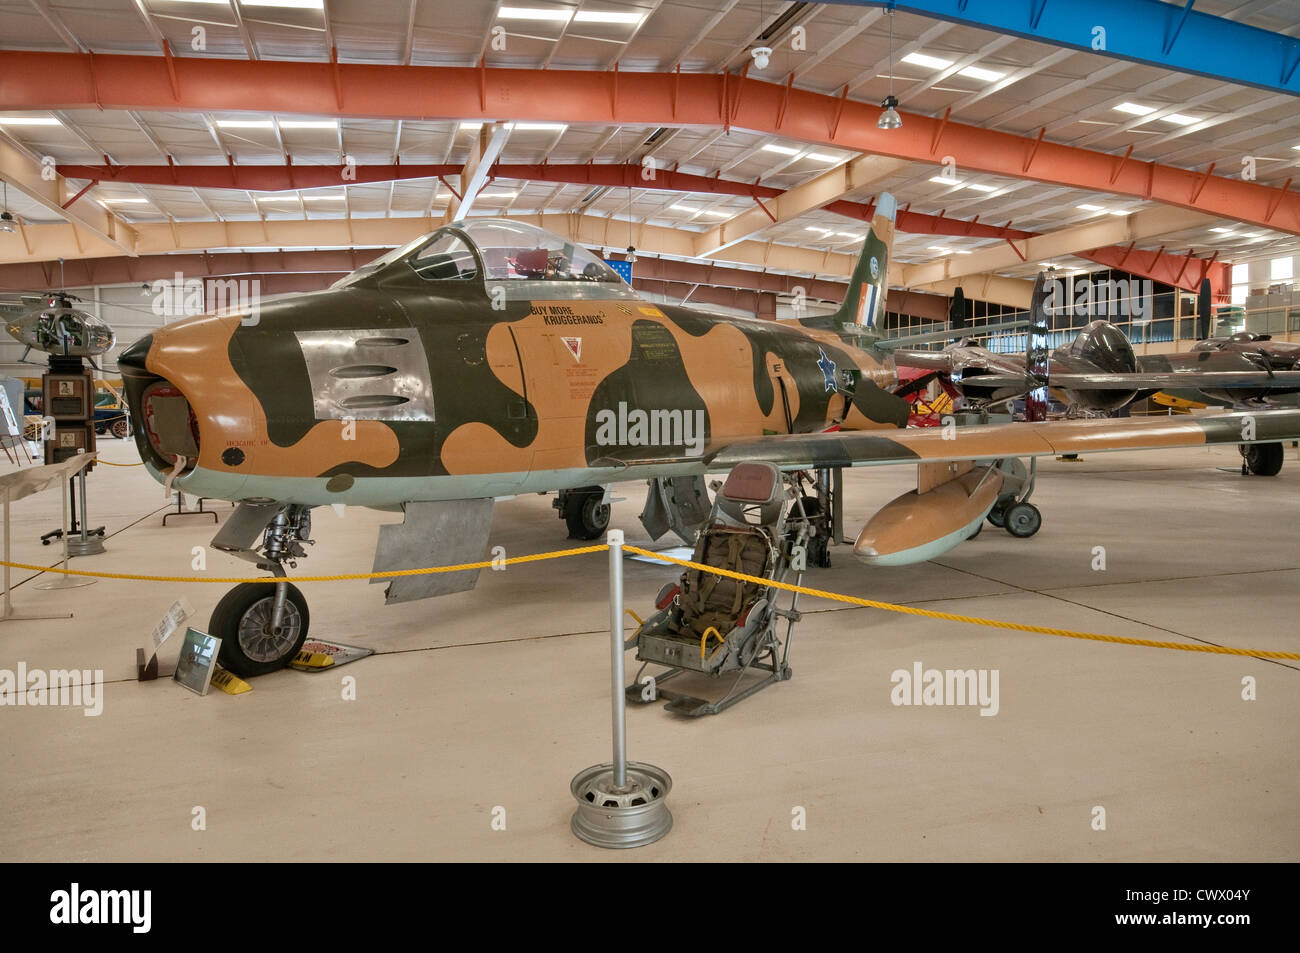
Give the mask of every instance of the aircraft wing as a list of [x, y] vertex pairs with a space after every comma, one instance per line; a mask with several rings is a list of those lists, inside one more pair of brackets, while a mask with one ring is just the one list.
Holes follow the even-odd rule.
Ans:
[[742, 462], [770, 461], [785, 470], [906, 464], [1053, 455], [1119, 450], [1145, 450], [1300, 439], [1300, 410], [1272, 410], [1258, 412], [1195, 416], [1101, 419], [963, 427], [945, 434], [945, 428], [917, 428], [883, 432], [845, 431], [811, 434], [775, 435], [734, 443], [715, 450], [703, 457], [709, 471], [727, 470]]
[[1022, 329], [1030, 326], [1035, 322], [1026, 319], [996, 324], [988, 324], [972, 327], [948, 328], [936, 331], [901, 336], [893, 338], [883, 338], [874, 342], [873, 346], [879, 349], [897, 353], [899, 349], [907, 348], [915, 344], [940, 341], [949, 341], [964, 337], [985, 337], [1008, 331]]
[[893, 349], [892, 354], [896, 365], [906, 367], [939, 371], [951, 374], [953, 366], [953, 355], [951, 351], [938, 351], [904, 348]]
[[1186, 371], [1162, 372], [1108, 373], [1063, 373], [1049, 372], [1049, 386], [1072, 390], [1140, 390], [1174, 388], [1219, 389], [1250, 388], [1289, 390], [1300, 390], [1300, 371], [1207, 371], [1190, 369]]

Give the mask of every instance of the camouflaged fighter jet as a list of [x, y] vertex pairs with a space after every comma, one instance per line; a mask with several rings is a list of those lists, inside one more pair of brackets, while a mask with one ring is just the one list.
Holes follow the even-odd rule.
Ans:
[[[889, 352], [879, 336], [897, 203], [882, 194], [843, 306], [830, 315], [776, 322], [719, 315], [645, 301], [595, 255], [561, 237], [506, 218], [452, 223], [381, 257], [324, 291], [264, 302], [256, 312], [205, 315], [167, 325], [135, 343], [119, 357], [141, 456], [153, 478], [187, 493], [239, 504], [212, 544], [268, 570], [273, 578], [231, 590], [214, 609], [209, 632], [223, 638], [221, 664], [240, 674], [258, 674], [285, 665], [306, 636], [309, 614], [302, 592], [287, 582], [285, 567], [306, 555], [312, 506], [340, 503], [403, 512], [403, 523], [382, 527], [373, 566], [376, 572], [479, 560], [486, 554], [494, 499], [529, 492], [559, 492], [559, 505], [573, 537], [596, 538], [609, 522], [608, 488], [614, 481], [648, 480], [650, 493], [642, 519], [654, 539], [673, 528], [689, 539], [709, 513], [704, 474], [753, 460], [775, 463], [796, 493], [802, 473], [818, 474], [810, 510], [830, 515], [832, 473], [847, 466], [910, 464], [918, 467], [918, 488], [883, 507], [858, 535], [853, 553], [868, 564], [891, 565], [930, 559], [974, 534], [995, 505], [1003, 509], [1011, 532], [1029, 536], [1039, 521], [1022, 457], [1072, 452], [1241, 442], [1247, 425], [1259, 441], [1300, 436], [1300, 411], [1200, 419], [1019, 424], [956, 431], [905, 430], [909, 404], [888, 389], [896, 381]], [[385, 592], [389, 603], [470, 589], [477, 571], [398, 577]], [[817, 538], [829, 542], [832, 520], [821, 517]]]

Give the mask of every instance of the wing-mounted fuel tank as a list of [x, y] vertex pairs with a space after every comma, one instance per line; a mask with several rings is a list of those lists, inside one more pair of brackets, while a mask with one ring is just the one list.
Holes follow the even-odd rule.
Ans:
[[918, 465], [918, 489], [901, 495], [880, 509], [865, 525], [854, 544], [854, 556], [870, 565], [896, 566], [922, 562], [942, 554], [975, 534], [996, 503], [1003, 488], [1005, 472], [996, 465], [978, 466], [972, 461], [925, 463]]

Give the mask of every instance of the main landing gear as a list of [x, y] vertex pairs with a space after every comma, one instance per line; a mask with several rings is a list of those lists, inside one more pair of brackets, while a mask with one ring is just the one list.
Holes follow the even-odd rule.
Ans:
[[570, 538], [581, 540], [597, 539], [604, 534], [610, 522], [611, 510], [606, 489], [598, 486], [592, 486], [559, 491], [551, 505], [558, 510], [560, 518], [566, 522]]
[[1252, 474], [1259, 476], [1277, 476], [1282, 468], [1284, 456], [1284, 448], [1282, 443], [1262, 443], [1249, 445], [1239, 445], [1239, 450], [1242, 456], [1242, 475]]
[[1033, 491], [1036, 479], [1036, 458], [1031, 457], [1028, 471], [1019, 459], [1012, 458], [1005, 460], [999, 465], [1004, 473], [1004, 491], [987, 516], [987, 521], [996, 527], [1005, 529], [1010, 535], [1019, 538], [1029, 538], [1038, 532], [1042, 524], [1042, 515], [1040, 510], [1028, 501]]
[[[228, 592], [218, 603], [210, 618], [208, 633], [222, 640], [217, 659], [223, 668], [243, 678], [269, 673], [287, 665], [295, 657], [307, 637], [310, 618], [305, 598], [299, 589], [287, 581], [284, 564], [296, 568], [296, 560], [307, 556], [303, 546], [312, 544], [310, 508], [302, 505], [256, 504], [242, 503], [213, 541], [213, 547], [238, 555], [278, 577], [265, 582], [243, 583]], [[262, 532], [261, 546], [251, 548], [258, 532]]]

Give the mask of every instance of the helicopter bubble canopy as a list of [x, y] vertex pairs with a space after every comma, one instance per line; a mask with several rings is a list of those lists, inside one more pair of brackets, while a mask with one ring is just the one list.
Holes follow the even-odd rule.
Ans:
[[108, 352], [115, 345], [115, 332], [105, 321], [87, 312], [71, 307], [68, 303], [50, 299], [46, 305], [7, 320], [5, 326], [9, 334], [23, 345], [58, 356], [90, 358]]

